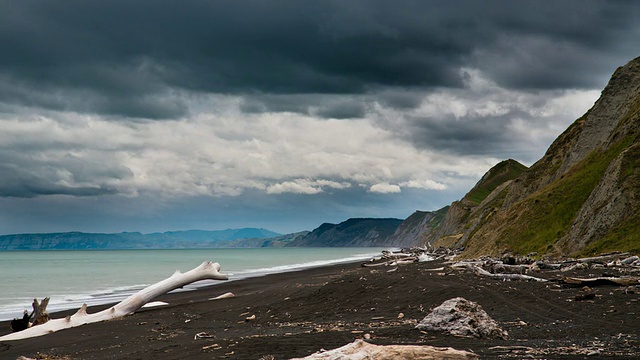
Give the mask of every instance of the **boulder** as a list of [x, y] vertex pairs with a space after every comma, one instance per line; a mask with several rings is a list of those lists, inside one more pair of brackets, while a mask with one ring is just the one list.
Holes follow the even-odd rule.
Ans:
[[457, 297], [446, 301], [434, 309], [415, 327], [421, 330], [432, 331], [440, 331], [448, 333], [455, 336], [481, 338], [489, 338], [508, 339], [508, 333], [500, 328], [497, 322], [490, 317], [482, 308], [479, 304], [465, 299], [461, 297]]

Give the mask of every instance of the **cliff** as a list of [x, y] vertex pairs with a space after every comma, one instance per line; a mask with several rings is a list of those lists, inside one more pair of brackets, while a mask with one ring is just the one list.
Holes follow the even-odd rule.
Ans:
[[[414, 239], [414, 243], [441, 246], [465, 247], [464, 256], [498, 255], [504, 252], [567, 255], [589, 255], [611, 250], [640, 252], [640, 216], [637, 211], [640, 205], [640, 141], [637, 136], [640, 131], [640, 57], [617, 69], [594, 106], [555, 140], [541, 159], [512, 179], [507, 176], [495, 180], [491, 186], [481, 190], [477, 185], [460, 202], [454, 202], [438, 226], [428, 231], [428, 236]], [[485, 177], [490, 178], [494, 167]]]
[[383, 219], [361, 218], [359, 219], [349, 219], [339, 224], [335, 224], [325, 223], [305, 236], [290, 243], [286, 246], [307, 247], [360, 247], [387, 246], [389, 240], [403, 220], [398, 219]]

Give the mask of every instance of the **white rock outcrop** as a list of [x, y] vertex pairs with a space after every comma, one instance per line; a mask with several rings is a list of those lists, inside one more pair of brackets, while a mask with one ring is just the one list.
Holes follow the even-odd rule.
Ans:
[[481, 338], [491, 338], [508, 339], [509, 336], [507, 332], [500, 328], [497, 322], [490, 317], [482, 308], [479, 304], [465, 299], [461, 297], [457, 297], [446, 301], [442, 304], [431, 311], [416, 327], [421, 330], [432, 331], [440, 331], [448, 333], [455, 336]]

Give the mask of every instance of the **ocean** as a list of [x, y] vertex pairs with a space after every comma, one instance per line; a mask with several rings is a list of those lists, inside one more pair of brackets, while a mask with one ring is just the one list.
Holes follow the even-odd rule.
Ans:
[[[117, 302], [148, 285], [167, 278], [177, 270], [185, 272], [208, 260], [220, 263], [222, 272], [229, 275], [230, 281], [273, 273], [367, 259], [381, 254], [382, 248], [237, 248], [231, 249], [181, 249], [159, 250], [92, 250], [70, 251], [10, 251], [0, 252], [0, 321], [22, 316], [23, 310], [30, 309], [34, 298], [50, 297], [49, 312], [79, 308], [82, 304], [93, 305]], [[177, 291], [185, 291], [214, 284], [220, 281], [202, 281]]]

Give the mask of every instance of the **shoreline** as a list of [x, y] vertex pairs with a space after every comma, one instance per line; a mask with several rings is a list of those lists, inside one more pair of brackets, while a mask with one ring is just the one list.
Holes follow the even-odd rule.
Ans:
[[[31, 310], [31, 303], [34, 297], [50, 296], [51, 300], [48, 307], [51, 312], [56, 312], [77, 309], [85, 303], [89, 306], [99, 306], [118, 302], [152, 284], [170, 276], [176, 269], [185, 272], [199, 265], [204, 260], [202, 256], [198, 255], [191, 261], [181, 260], [182, 265], [170, 266], [156, 269], [152, 277], [147, 274], [140, 277], [139, 281], [129, 282], [127, 278], [122, 281], [111, 281], [107, 287], [91, 283], [83, 284], [80, 288], [77, 284], [75, 289], [65, 289], [61, 291], [50, 288], [47, 283], [42, 293], [30, 295], [26, 293], [21, 295], [21, 288], [4, 287], [5, 295], [0, 304], [0, 322], [22, 316], [22, 311], [26, 309]], [[283, 265], [277, 265], [258, 263], [257, 269], [250, 266], [232, 267], [226, 270], [225, 265], [231, 260], [217, 256], [220, 253], [212, 253], [214, 262], [219, 262], [223, 267], [221, 272], [229, 275], [231, 281], [235, 281], [250, 277], [263, 276], [267, 274], [301, 270], [314, 267], [345, 263], [365, 260], [380, 254], [379, 248], [357, 248], [363, 250], [358, 253], [347, 254], [343, 257], [332, 259], [325, 258], [321, 260], [309, 259], [301, 259], [302, 262]], [[200, 287], [216, 285], [220, 281], [206, 281], [188, 285], [184, 288], [176, 291], [192, 291]], [[33, 293], [32, 289], [39, 288], [39, 284], [30, 282], [28, 293]], [[9, 284], [14, 278], [5, 275], [5, 279]], [[243, 249], [222, 249], [225, 250], [238, 251]], [[173, 253], [173, 249], [167, 249], [167, 253]], [[11, 299], [6, 295], [11, 290]], [[194, 249], [180, 249], [189, 252]], [[135, 272], [131, 279], [138, 277]], [[38, 270], [47, 273], [46, 267], [45, 270]], [[32, 251], [22, 252], [29, 254]], [[120, 250], [108, 250], [117, 252]], [[108, 272], [113, 271], [106, 268]], [[95, 251], [87, 250], [91, 253]], [[71, 252], [79, 252], [75, 250]]]
[[[601, 351], [599, 358], [625, 358], [640, 352], [637, 325], [640, 315], [636, 311], [640, 298], [640, 294], [626, 293], [619, 288], [607, 286], [594, 289], [598, 296], [592, 301], [571, 301], [582, 289], [561, 287], [551, 282], [507, 282], [480, 277], [465, 271], [440, 271], [441, 260], [399, 266], [397, 271], [387, 272], [388, 268], [364, 268], [357, 262], [320, 267], [220, 283], [206, 288], [164, 295], [157, 299], [170, 305], [144, 309], [122, 319], [64, 330], [37, 338], [0, 343], [0, 358], [14, 359], [20, 356], [35, 357], [37, 353], [50, 359], [250, 359], [271, 355], [277, 360], [305, 356], [320, 350], [337, 348], [369, 334], [373, 344], [421, 344], [471, 350], [485, 358], [522, 358], [516, 353], [504, 352], [506, 348], [518, 346], [539, 349], [547, 352], [544, 358], [565, 359], [582, 359], [586, 354], [577, 350]], [[510, 335], [511, 340], [469, 339], [416, 330], [415, 324], [444, 301], [457, 296], [479, 303]], [[226, 292], [232, 292], [237, 296], [227, 299], [207, 300]], [[7, 333], [8, 321], [0, 323], [0, 334]], [[53, 318], [67, 315], [75, 311], [54, 313]], [[93, 313], [106, 306], [89, 308]]]

